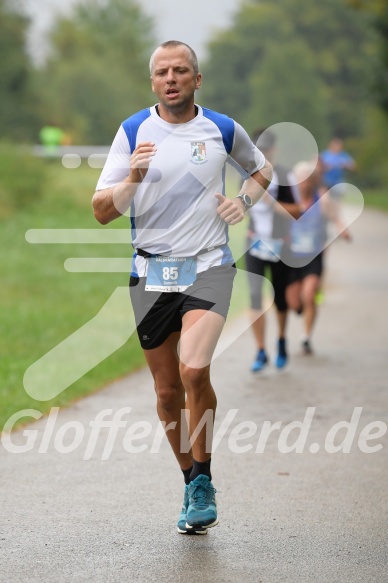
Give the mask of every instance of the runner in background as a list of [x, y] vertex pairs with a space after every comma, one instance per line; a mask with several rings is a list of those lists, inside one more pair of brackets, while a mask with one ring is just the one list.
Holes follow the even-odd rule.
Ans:
[[289, 271], [289, 281], [286, 291], [286, 297], [288, 306], [299, 314], [303, 314], [304, 324], [304, 334], [302, 338], [302, 349], [305, 354], [312, 354], [311, 338], [317, 314], [317, 297], [321, 284], [324, 266], [324, 251], [328, 221], [332, 221], [338, 229], [339, 235], [345, 239], [350, 240], [349, 232], [340, 225], [330, 196], [324, 195], [320, 191], [320, 169], [315, 162], [299, 162], [293, 169], [292, 175], [297, 185], [297, 193], [298, 201], [302, 211], [302, 216], [291, 224], [291, 267]]
[[340, 186], [336, 187], [345, 182], [347, 171], [355, 171], [355, 162], [351, 156], [343, 148], [343, 141], [337, 137], [333, 137], [329, 143], [327, 149], [320, 154], [320, 159], [322, 163], [322, 172], [323, 170], [322, 180], [323, 186], [327, 189], [331, 189], [330, 196], [336, 199], [341, 198], [342, 190]]
[[[323, 192], [329, 191], [331, 202], [331, 211], [339, 228], [345, 232], [341, 211], [341, 203], [346, 191], [346, 184], [347, 172], [355, 170], [356, 166], [354, 159], [344, 149], [343, 140], [338, 137], [333, 137], [330, 141], [326, 150], [320, 153], [319, 164], [322, 174], [321, 188]], [[349, 239], [351, 235], [347, 232]]]
[[59, 146], [63, 145], [66, 141], [66, 134], [61, 128], [54, 124], [48, 124], [40, 129], [39, 134], [39, 138], [43, 147], [44, 147], [45, 156], [50, 157], [55, 157], [57, 154]]
[[[250, 294], [250, 315], [252, 330], [256, 345], [256, 355], [251, 368], [252, 372], [259, 372], [268, 364], [269, 360], [265, 340], [265, 316], [263, 312], [263, 292], [264, 276], [269, 270], [274, 292], [274, 300], [277, 312], [278, 332], [277, 352], [275, 364], [278, 369], [283, 368], [287, 362], [286, 336], [287, 306], [285, 296], [285, 291], [289, 275], [289, 267], [283, 261], [289, 253], [290, 222], [291, 216], [296, 218], [300, 215], [299, 206], [295, 202], [291, 189], [287, 182], [287, 172], [283, 167], [275, 166], [272, 181], [265, 195], [256, 205], [249, 210], [250, 219], [248, 230], [247, 251], [245, 258], [248, 275]], [[262, 128], [255, 131], [253, 140], [268, 160], [272, 163], [275, 151], [276, 138], [274, 133], [267, 129]]]

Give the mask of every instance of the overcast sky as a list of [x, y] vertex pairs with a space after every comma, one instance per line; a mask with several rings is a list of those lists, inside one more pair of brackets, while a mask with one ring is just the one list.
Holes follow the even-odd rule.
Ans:
[[[192, 46], [200, 59], [206, 56], [205, 47], [206, 43], [211, 37], [213, 32], [226, 27], [232, 22], [234, 13], [241, 4], [243, 0], [198, 0], [194, 2], [189, 0], [138, 0], [138, 2], [148, 14], [153, 15], [156, 21], [156, 32], [159, 42], [171, 39], [181, 40]], [[53, 19], [56, 13], [64, 13], [69, 10], [74, 3], [81, 0], [36, 0], [24, 0], [26, 9], [33, 18], [34, 25], [31, 32], [29, 44], [33, 53], [38, 60], [42, 58], [45, 50], [44, 35]]]

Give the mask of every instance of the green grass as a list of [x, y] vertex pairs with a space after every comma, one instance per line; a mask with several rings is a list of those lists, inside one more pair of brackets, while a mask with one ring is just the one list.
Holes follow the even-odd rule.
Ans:
[[362, 191], [364, 198], [365, 206], [375, 208], [379, 210], [388, 211], [388, 191], [381, 189], [377, 190], [368, 190]]
[[[82, 360], [88, 361], [93, 351], [101, 350], [101, 345], [111, 342], [115, 326], [125, 331], [125, 326], [133, 323], [127, 291], [128, 273], [68, 273], [63, 266], [68, 257], [131, 257], [131, 245], [61, 244], [29, 244], [24, 236], [29, 229], [129, 229], [129, 218], [123, 217], [105, 227], [99, 225], [94, 219], [91, 208], [91, 197], [100, 172], [83, 163], [79, 169], [67, 170], [58, 162], [47, 162], [49, 170], [48, 183], [39, 199], [26, 208], [1, 220], [0, 240], [2, 251], [0, 265], [3, 276], [0, 291], [1, 323], [4, 337], [0, 365], [0, 427], [15, 413], [25, 409], [36, 409], [44, 413], [54, 406], [64, 406], [102, 387], [112, 380], [123, 376], [146, 364], [135, 333], [127, 342], [54, 398], [46, 401], [32, 398], [25, 390], [23, 379], [26, 370], [47, 353], [92, 319], [101, 309], [116, 288], [123, 288], [122, 305], [116, 306], [111, 327], [107, 322], [105, 329], [61, 356], [67, 362], [59, 362], [57, 371], [42, 369], [36, 380], [34, 397], [41, 396], [37, 383], [42, 382], [42, 393], [47, 389], [55, 391], [55, 382], [61, 383], [72, 366], [77, 367]], [[240, 275], [236, 280], [232, 301], [230, 316], [235, 316], [249, 304], [245, 274]], [[236, 257], [242, 256], [246, 227], [244, 223], [230, 229], [232, 249]], [[233, 177], [228, 180], [230, 195], [238, 189], [238, 184]]]
[[[0, 398], [2, 405], [0, 415], [0, 425], [14, 413], [30, 407], [45, 412], [52, 406], [63, 406], [97, 389], [113, 378], [121, 376], [143, 364], [144, 360], [136, 338], [130, 338], [127, 344], [95, 367], [53, 400], [43, 401], [33, 399], [24, 391], [23, 376], [28, 367], [96, 315], [117, 286], [127, 287], [129, 274], [68, 273], [64, 267], [64, 261], [69, 257], [128, 257], [131, 249], [124, 245], [34, 245], [26, 242], [25, 234], [28, 229], [51, 228], [102, 228], [95, 220], [92, 214], [90, 201], [99, 172], [91, 169], [84, 163], [82, 167], [71, 171], [66, 169], [59, 163], [51, 163], [49, 186], [40, 200], [26, 211], [21, 211], [2, 221], [0, 237], [3, 251], [0, 261], [3, 284], [0, 289], [1, 320], [4, 337], [0, 370]], [[109, 227], [124, 228], [128, 225], [128, 219], [123, 217]], [[91, 346], [85, 346], [85, 351], [91, 350]]]

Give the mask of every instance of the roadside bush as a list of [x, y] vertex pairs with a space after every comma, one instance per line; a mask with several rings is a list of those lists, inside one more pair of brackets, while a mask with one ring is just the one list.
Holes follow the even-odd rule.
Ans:
[[0, 219], [21, 211], [41, 198], [48, 178], [48, 170], [46, 161], [33, 156], [26, 147], [17, 146], [12, 144], [2, 143], [0, 145]]
[[386, 188], [388, 183], [388, 167], [386, 161], [386, 153], [387, 149], [386, 144], [388, 128], [388, 116], [376, 108], [370, 108], [365, 111], [364, 120], [364, 131], [361, 137], [346, 140], [346, 147], [355, 159], [357, 167], [356, 180], [358, 185], [365, 188]]

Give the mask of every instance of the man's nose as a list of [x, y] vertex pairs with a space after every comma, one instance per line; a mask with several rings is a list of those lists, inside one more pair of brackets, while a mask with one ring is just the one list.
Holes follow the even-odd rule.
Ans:
[[173, 68], [169, 68], [167, 74], [167, 82], [172, 83], [170, 82], [175, 82], [175, 74]]

